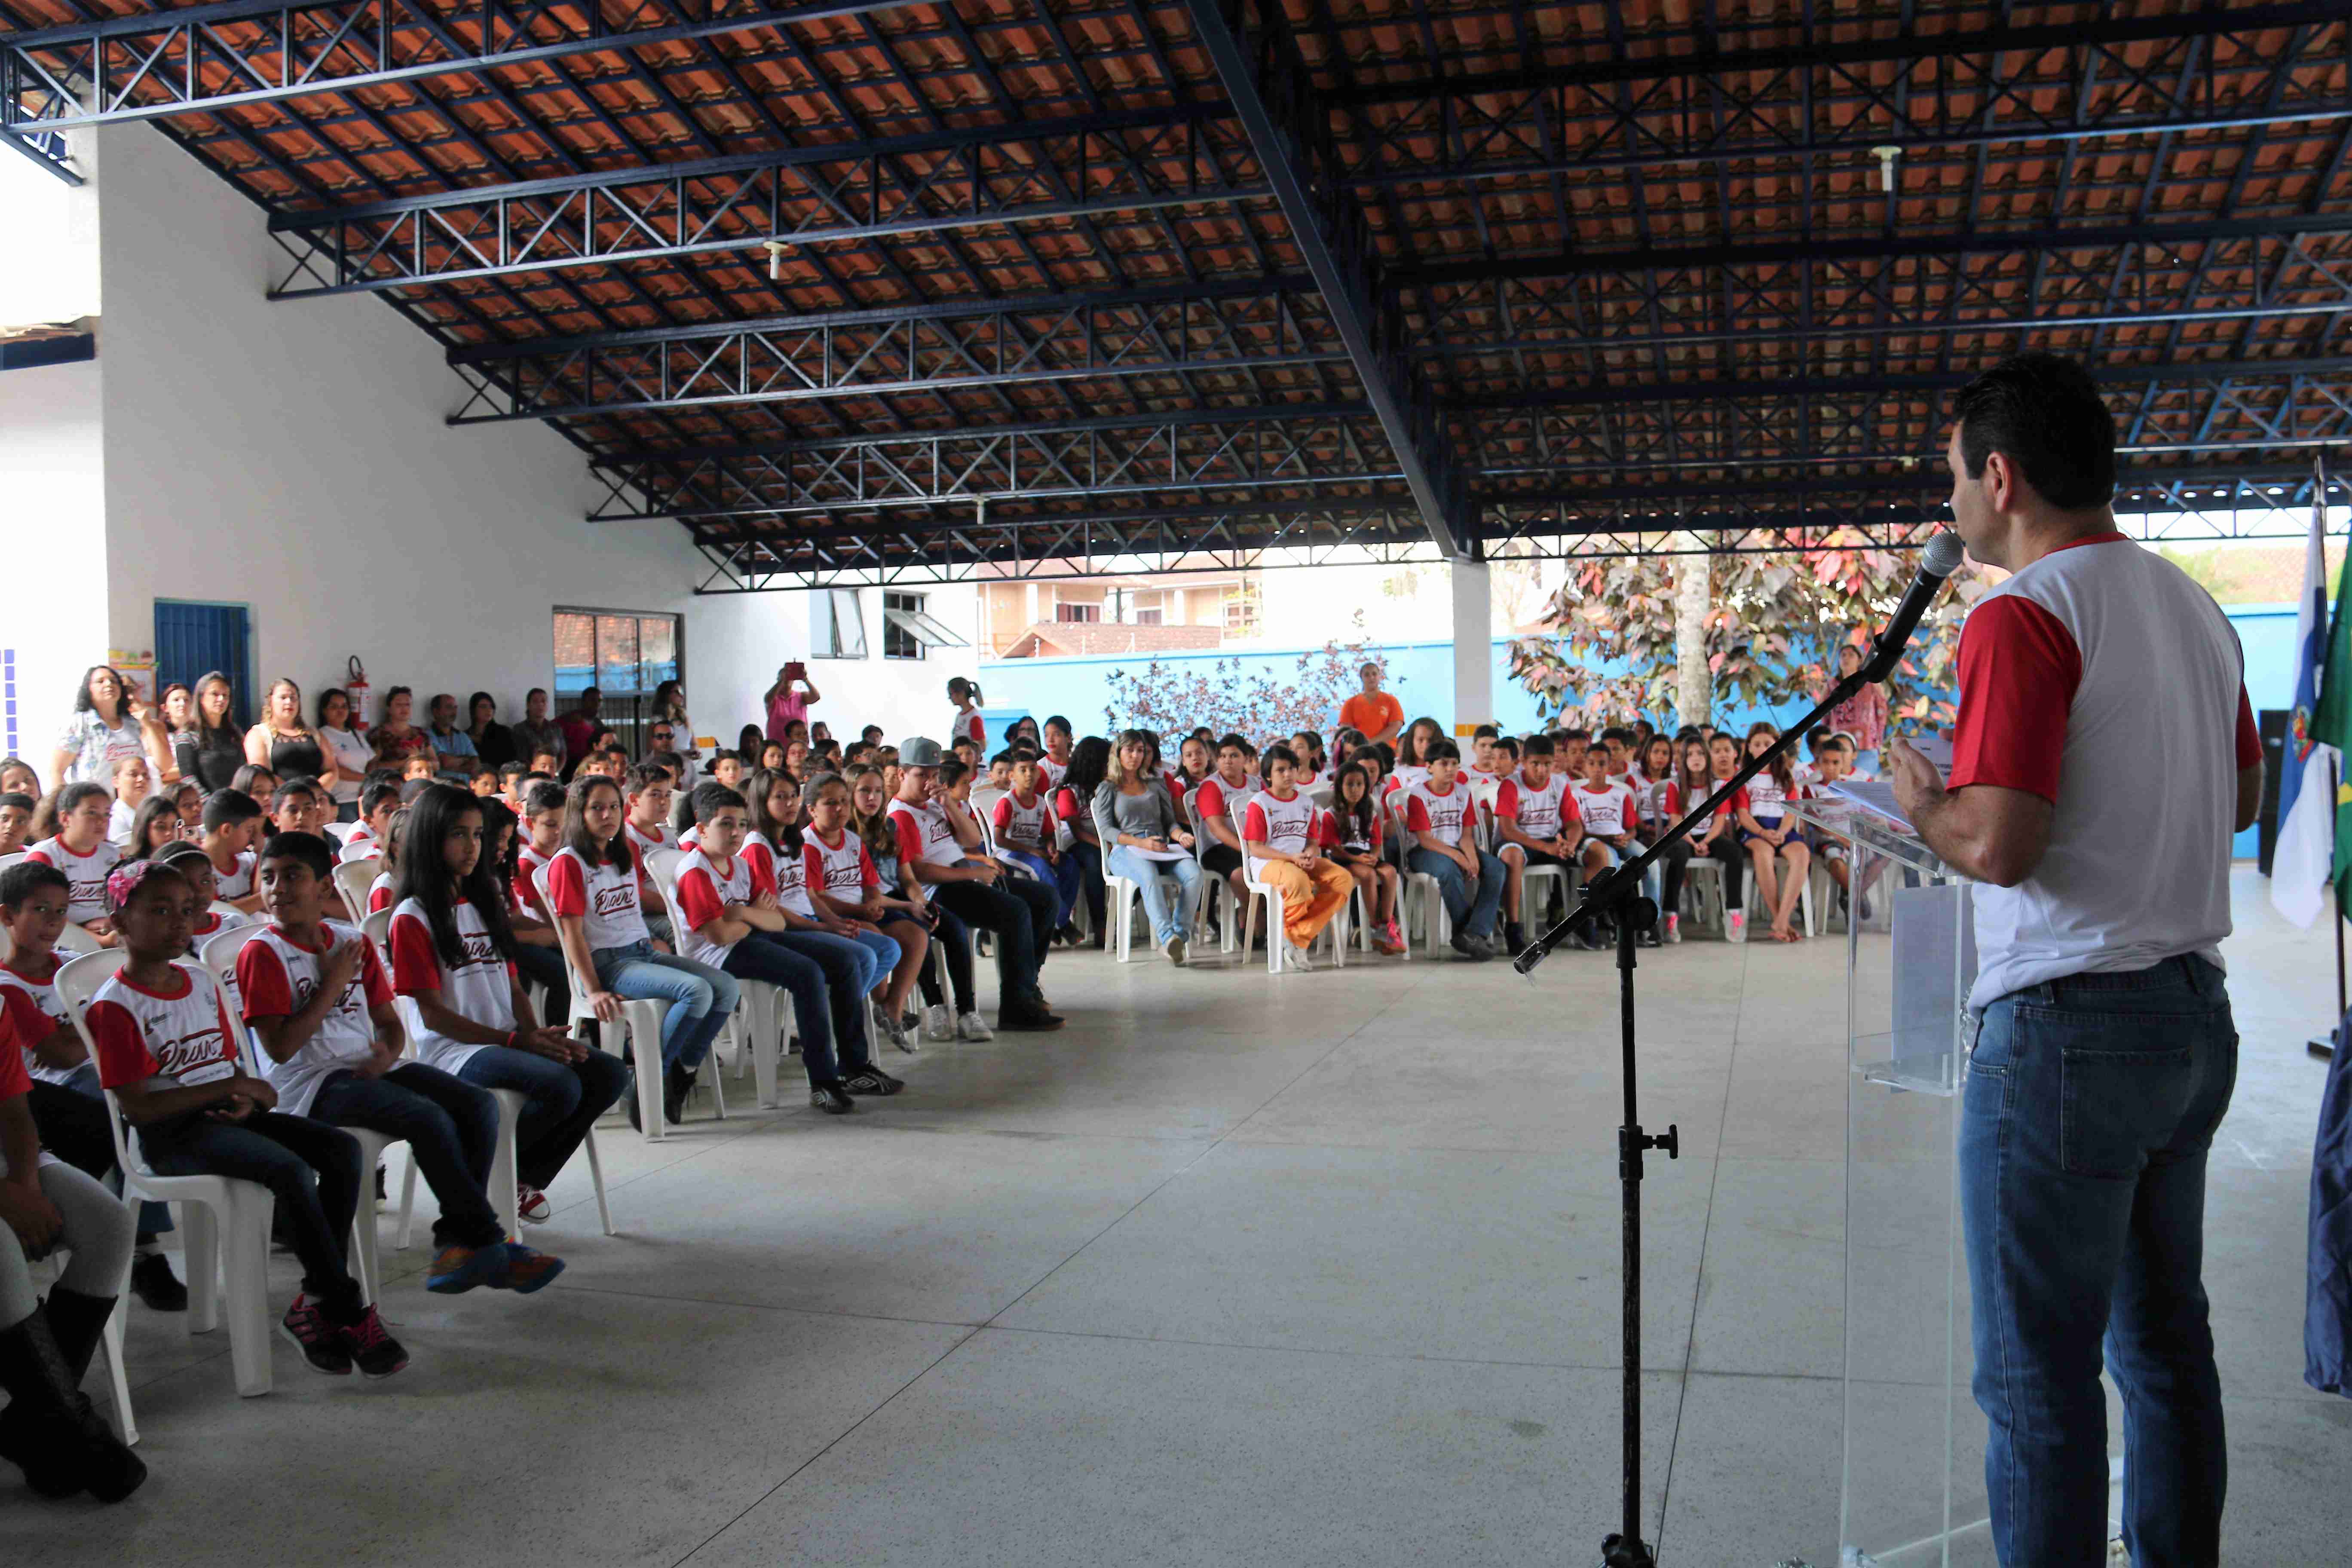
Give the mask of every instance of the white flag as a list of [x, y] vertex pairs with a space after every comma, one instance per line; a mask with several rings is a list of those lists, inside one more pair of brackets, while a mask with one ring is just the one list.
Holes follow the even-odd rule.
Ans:
[[2336, 794], [2331, 770], [2338, 765], [2338, 752], [2331, 746], [2315, 743], [2307, 758], [2293, 807], [2280, 827], [2273, 852], [2271, 896], [2274, 908], [2300, 926], [2309, 928], [2327, 907], [2326, 896], [2333, 867]]

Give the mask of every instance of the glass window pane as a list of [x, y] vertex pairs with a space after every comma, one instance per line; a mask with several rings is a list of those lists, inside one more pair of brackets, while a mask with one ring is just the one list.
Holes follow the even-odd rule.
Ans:
[[637, 619], [625, 616], [601, 616], [596, 618], [598, 685], [605, 696], [636, 692], [639, 689]]
[[554, 686], [558, 710], [569, 705], [562, 699], [575, 698], [583, 688], [595, 683], [595, 617], [587, 614], [558, 612], [553, 616]]
[[640, 617], [638, 624], [638, 653], [643, 688], [649, 695], [664, 681], [679, 679], [676, 618], [669, 616]]

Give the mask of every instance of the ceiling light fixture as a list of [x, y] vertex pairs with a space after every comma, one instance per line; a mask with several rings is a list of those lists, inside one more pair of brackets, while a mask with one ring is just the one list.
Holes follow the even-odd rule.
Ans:
[[1899, 145], [1882, 144], [1870, 149], [1872, 153], [1879, 162], [1884, 194], [1894, 195], [1895, 188], [1895, 162], [1903, 150]]
[[790, 242], [778, 239], [771, 239], [761, 243], [768, 255], [768, 278], [771, 282], [781, 281], [781, 260]]

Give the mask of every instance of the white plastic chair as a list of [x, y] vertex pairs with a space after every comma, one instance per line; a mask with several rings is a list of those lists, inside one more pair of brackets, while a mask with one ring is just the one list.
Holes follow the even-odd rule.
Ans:
[[91, 933], [79, 924], [68, 923], [61, 931], [55, 946], [58, 950], [78, 955], [87, 955], [107, 951]]
[[345, 844], [340, 849], [337, 857], [338, 864], [359, 863], [381, 859], [381, 844], [372, 838], [354, 844]]
[[372, 857], [342, 861], [334, 868], [333, 882], [348, 910], [354, 919], [363, 919], [368, 913], [368, 892], [374, 879], [383, 869], [378, 858]]
[[[1567, 867], [1528, 864], [1522, 867], [1520, 918], [1531, 927], [1540, 926], [1549, 918], [1537, 915], [1538, 891], [1546, 892], [1544, 909], [1550, 909], [1549, 890], [1556, 890], [1562, 910], [1574, 894], [1575, 884]], [[1479, 806], [1484, 845], [1499, 858], [1506, 844], [1500, 836], [1495, 809], [1500, 785], [1485, 786]]]
[[[139, 1438], [128, 1386], [123, 1344], [128, 1293], [119, 1289], [115, 1309], [110, 1312], [101, 1331], [100, 1349], [107, 1369], [118, 1431], [125, 1446], [135, 1446]], [[47, 1267], [61, 1277], [69, 1246], [30, 1266], [37, 1270]]]
[[[663, 1138], [663, 1068], [660, 1047], [664, 1005], [656, 1001], [623, 999], [618, 1020], [635, 1076], [643, 1138], [650, 1142]], [[601, 989], [593, 974], [583, 977], [572, 963], [568, 952], [559, 945], [558, 951], [564, 953], [570, 1000], [567, 1026], [575, 1029], [582, 1022], [597, 1023], [593, 1006], [587, 999], [592, 990]], [[543, 908], [551, 908], [537, 871], [532, 871], [530, 883]]]
[[[1244, 819], [1247, 807], [1237, 805], [1231, 812], [1234, 832], [1244, 839], [1242, 868], [1248, 900], [1243, 911], [1241, 941], [1244, 962], [1255, 936], [1256, 913], [1262, 902], [1267, 910], [1267, 968], [1269, 974], [1279, 974], [1285, 969], [1288, 944], [1284, 924], [1286, 905], [1283, 890], [1263, 879], [1259, 873], [1260, 860], [1248, 852]], [[1317, 939], [1329, 938], [1333, 967], [1343, 967], [1348, 907], [1345, 903]]]
[[[220, 1302], [226, 1296], [235, 1382], [241, 1397], [266, 1395], [272, 1388], [269, 1337], [268, 1262], [274, 1198], [265, 1186], [216, 1175], [157, 1176], [135, 1152], [115, 1094], [104, 1094], [126, 1205], [147, 1201], [180, 1204], [189, 1303], [185, 1320], [190, 1333], [206, 1332], [220, 1325]], [[118, 949], [88, 953], [64, 963], [54, 978], [57, 992], [87, 1051], [96, 1059], [97, 1050], [84, 1015], [92, 994], [124, 963], [127, 955]], [[219, 994], [209, 970], [199, 970], [200, 983]]]
[[[363, 1193], [353, 1216], [352, 1239], [363, 1303], [373, 1305], [380, 1300], [379, 1241], [371, 1189]], [[200, 959], [227, 997], [236, 997], [235, 967], [243, 945], [263, 933], [264, 926], [255, 924], [222, 931], [205, 941], [198, 952]], [[402, 1140], [361, 1128], [343, 1128], [358, 1145], [362, 1173], [372, 1173], [379, 1165], [386, 1150]], [[257, 1032], [246, 1026], [243, 1042], [245, 1070], [253, 1077], [265, 1078], [263, 1051]], [[232, 999], [232, 1016], [238, 1011]]]
[[[757, 1105], [773, 1109], [778, 1103], [778, 1059], [785, 1021], [791, 1018], [789, 994], [772, 984], [736, 976], [740, 999], [737, 1012], [729, 1021], [719, 1040], [734, 1044], [739, 1074], [748, 1056], [755, 1076]], [[647, 867], [659, 891], [673, 931], [682, 949], [688, 927], [677, 900], [677, 882], [686, 856], [683, 850], [658, 850], [646, 856]], [[721, 1063], [710, 1074], [719, 1120], [725, 1120]]]

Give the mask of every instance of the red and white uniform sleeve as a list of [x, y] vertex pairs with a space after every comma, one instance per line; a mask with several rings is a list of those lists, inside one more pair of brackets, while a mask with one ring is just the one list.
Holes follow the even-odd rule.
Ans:
[[443, 970], [425, 921], [414, 915], [398, 914], [390, 922], [387, 943], [393, 955], [392, 987], [399, 994], [437, 992], [443, 988]]
[[548, 905], [552, 914], [568, 917], [585, 917], [588, 908], [586, 887], [578, 858], [560, 854], [546, 868], [542, 879]]
[[681, 875], [677, 886], [677, 895], [679, 910], [690, 929], [697, 931], [724, 915], [724, 907], [708, 870], [699, 865], [693, 865]]
[[295, 1010], [291, 983], [283, 959], [266, 941], [247, 941], [238, 952], [235, 972], [244, 1017], [249, 1022], [259, 1019], [289, 1016]]

